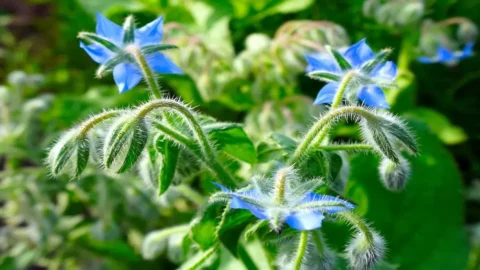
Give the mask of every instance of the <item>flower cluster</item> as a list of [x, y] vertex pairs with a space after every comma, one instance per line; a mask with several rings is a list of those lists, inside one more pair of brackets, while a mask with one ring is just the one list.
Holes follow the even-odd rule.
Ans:
[[219, 184], [215, 184], [223, 191], [212, 195], [211, 201], [222, 200], [231, 200], [230, 205], [231, 209], [244, 209], [248, 210], [255, 216], [260, 219], [269, 221], [272, 228], [277, 231], [280, 230], [284, 222], [292, 228], [298, 230], [313, 230], [321, 227], [322, 222], [326, 215], [352, 210], [355, 206], [347, 201], [328, 195], [321, 195], [313, 192], [318, 186], [322, 185], [322, 181], [318, 179], [303, 181], [298, 176], [294, 169], [290, 167], [286, 167], [277, 171], [274, 177], [266, 179], [260, 178], [253, 178], [250, 186], [237, 191], [233, 191]]
[[166, 49], [175, 48], [171, 45], [160, 45], [163, 35], [163, 16], [136, 30], [132, 16], [127, 19], [123, 28], [97, 13], [97, 22], [96, 29], [97, 35], [90, 33], [80, 33], [78, 37], [91, 43], [88, 45], [80, 41], [80, 47], [83, 48], [94, 61], [102, 65], [96, 75], [98, 75], [113, 68], [113, 76], [120, 92], [122, 93], [134, 87], [139, 83], [143, 76], [141, 69], [131, 55], [133, 50], [137, 48], [145, 55], [147, 64], [150, 68], [159, 73], [172, 74], [182, 74], [182, 70], [163, 54], [159, 52]]
[[386, 61], [386, 58], [390, 52], [387, 48], [376, 55], [366, 43], [365, 39], [362, 40], [347, 48], [339, 51], [329, 48], [329, 52], [320, 52], [305, 56], [308, 62], [307, 71], [310, 77], [319, 79], [328, 82], [320, 91], [314, 102], [315, 105], [332, 103], [335, 96], [339, 88], [339, 82], [350, 72], [354, 73], [353, 81], [350, 85], [347, 94], [347, 99], [350, 103], [354, 103], [358, 100], [369, 106], [379, 108], [388, 108], [389, 106], [385, 99], [382, 87], [392, 87], [397, 74], [397, 69], [395, 64], [391, 61]]

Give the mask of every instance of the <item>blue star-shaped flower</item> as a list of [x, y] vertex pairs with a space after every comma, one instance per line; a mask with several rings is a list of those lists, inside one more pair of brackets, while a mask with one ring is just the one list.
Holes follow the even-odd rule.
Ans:
[[[107, 40], [119, 48], [112, 49], [97, 43], [93, 43], [89, 45], [80, 42], [80, 47], [83, 48], [94, 61], [100, 64], [104, 64], [111, 59], [119, 54], [124, 49], [128, 46], [133, 44], [141, 48], [151, 45], [159, 44], [163, 36], [163, 17], [160, 17], [139, 29], [135, 29], [132, 40], [128, 41], [125, 40], [126, 30], [97, 13], [97, 20], [96, 31], [99, 36]], [[132, 62], [127, 61], [116, 64], [113, 70], [114, 79], [119, 89], [120, 94], [132, 88], [138, 84], [143, 76], [141, 70]], [[154, 52], [146, 55], [147, 62], [151, 69], [159, 73], [172, 74], [182, 74], [181, 69], [163, 54], [159, 52]]]
[[462, 51], [453, 52], [445, 47], [439, 46], [437, 50], [437, 54], [433, 57], [429, 57], [423, 56], [417, 58], [419, 62], [427, 64], [436, 63], [441, 63], [450, 66], [456, 65], [460, 60], [473, 56], [473, 51], [474, 43], [467, 43], [464, 47]]
[[[340, 55], [348, 62], [349, 68], [343, 69], [336, 58], [332, 54], [324, 52], [317, 53], [305, 56], [308, 63], [307, 72], [324, 71], [328, 72], [341, 78], [349, 71], [355, 71], [358, 77], [363, 78], [363, 82], [361, 82], [355, 90], [357, 98], [368, 106], [379, 108], [390, 108], [385, 99], [383, 91], [379, 85], [386, 83], [391, 83], [395, 80], [397, 72], [396, 65], [391, 61], [375, 61], [376, 56], [371, 49], [366, 43], [365, 39], [362, 40], [351, 46], [343, 50], [339, 51]], [[314, 105], [333, 103], [332, 102], [339, 86], [339, 81], [333, 81], [324, 86], [320, 91], [314, 102]]]
[[231, 201], [229, 206], [233, 209], [244, 209], [248, 210], [256, 217], [263, 220], [269, 220], [274, 229], [279, 229], [282, 223], [286, 223], [292, 228], [298, 230], [313, 230], [321, 227], [325, 214], [332, 214], [353, 209], [355, 206], [348, 202], [332, 196], [326, 195], [320, 195], [310, 191], [318, 185], [318, 180], [313, 180], [302, 183], [289, 181], [285, 190], [284, 200], [278, 201], [275, 197], [275, 193], [272, 187], [274, 184], [272, 180], [263, 179], [260, 181], [252, 180], [253, 185], [245, 189], [234, 192], [219, 184], [214, 184], [222, 190], [221, 195], [225, 195], [229, 197]]

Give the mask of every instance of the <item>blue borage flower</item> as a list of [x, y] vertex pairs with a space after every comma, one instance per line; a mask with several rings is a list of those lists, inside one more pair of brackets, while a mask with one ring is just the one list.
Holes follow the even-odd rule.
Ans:
[[138, 29], [135, 29], [131, 38], [127, 37], [128, 31], [132, 30], [125, 27], [134, 27], [133, 18], [128, 18], [132, 21], [131, 25], [125, 24], [124, 29], [98, 13], [96, 14], [97, 20], [96, 31], [99, 37], [107, 40], [103, 43], [94, 43], [87, 45], [80, 41], [80, 47], [85, 50], [92, 59], [96, 62], [103, 65], [117, 56], [122, 56], [125, 61], [119, 61], [113, 68], [113, 76], [121, 94], [137, 85], [143, 76], [141, 71], [133, 61], [129, 61], [122, 53], [125, 54], [124, 49], [133, 44], [137, 46], [141, 49], [149, 47], [150, 49], [149, 54], [145, 53], [147, 62], [151, 69], [159, 73], [172, 74], [182, 74], [181, 69], [163, 54], [157, 51], [151, 51], [152, 45], [159, 44], [163, 36], [163, 17], [160, 17], [144, 26]]
[[[397, 74], [397, 69], [395, 64], [391, 61], [385, 61], [391, 50], [386, 49], [375, 55], [370, 47], [366, 44], [366, 38], [362, 40], [351, 46], [338, 52], [328, 47], [330, 53], [324, 52], [320, 52], [305, 56], [308, 63], [306, 71], [313, 77], [328, 82], [320, 91], [314, 102], [315, 105], [332, 103], [334, 97], [339, 86], [339, 82], [347, 72], [351, 71], [355, 72], [355, 79], [349, 91], [351, 96], [369, 106], [379, 108], [390, 108], [385, 98], [382, 87], [392, 87]], [[322, 77], [315, 76], [319, 74], [327, 75]], [[350, 98], [349, 102], [356, 102]]]
[[[281, 169], [277, 172], [276, 176], [270, 179], [253, 178], [250, 186], [235, 192], [217, 183], [213, 183], [223, 191], [211, 196], [211, 201], [222, 200], [230, 200], [230, 207], [233, 209], [244, 209], [248, 210], [255, 216], [260, 219], [269, 221], [273, 229], [277, 231], [280, 229], [283, 223], [287, 223], [291, 228], [298, 230], [313, 230], [321, 227], [322, 222], [326, 215], [332, 215], [342, 211], [347, 211], [356, 207], [347, 201], [332, 196], [317, 194], [311, 191], [323, 183], [317, 179], [302, 182], [296, 175], [295, 171], [289, 167]], [[283, 188], [278, 188], [279, 185], [283, 185]], [[283, 193], [279, 197], [279, 191]]]
[[450, 50], [443, 46], [438, 47], [436, 55], [432, 57], [422, 56], [417, 58], [419, 62], [427, 64], [436, 63], [441, 63], [450, 66], [456, 65], [460, 60], [473, 56], [473, 50], [474, 44], [472, 41], [471, 43], [467, 43], [464, 47], [462, 51], [456, 51], [454, 52]]

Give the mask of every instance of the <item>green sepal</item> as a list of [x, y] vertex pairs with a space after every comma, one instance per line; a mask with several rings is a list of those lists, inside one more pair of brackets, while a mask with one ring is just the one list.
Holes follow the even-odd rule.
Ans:
[[153, 54], [151, 53], [159, 52], [172, 49], [176, 49], [179, 48], [175, 45], [167, 44], [154, 44], [152, 45], [147, 45], [142, 47], [141, 50], [144, 55]]
[[88, 162], [90, 151], [90, 144], [87, 136], [78, 132], [80, 131], [75, 129], [67, 133], [50, 151], [48, 160], [53, 175], [57, 176], [63, 172], [67, 173], [73, 177], [78, 177], [84, 170]]
[[125, 20], [123, 26], [123, 44], [129, 44], [134, 43], [135, 37], [135, 22], [133, 16], [128, 16]]
[[78, 38], [87, 42], [92, 43], [98, 44], [106, 48], [115, 53], [119, 52], [122, 50], [114, 44], [114, 43], [107, 39], [94, 33], [85, 32], [81, 32], [80, 34], [79, 32]]
[[105, 141], [104, 152], [104, 163], [105, 167], [112, 170], [117, 173], [123, 173], [132, 167], [140, 156], [148, 140], [148, 128], [144, 118], [137, 118], [132, 115], [128, 115], [117, 120], [112, 126]]
[[345, 59], [342, 54], [335, 49], [329, 46], [326, 46], [326, 48], [332, 55], [335, 59], [338, 65], [342, 71], [352, 70], [352, 67], [348, 61], [348, 60]]
[[322, 71], [318, 70], [320, 71], [313, 71], [307, 74], [307, 76], [313, 79], [314, 79], [326, 82], [338, 82], [341, 80], [341, 76], [339, 74], [331, 72], [326, 71]]
[[368, 74], [373, 71], [374, 68], [386, 62], [389, 55], [390, 55], [391, 51], [391, 49], [384, 49], [375, 55], [374, 58], [366, 62], [361, 68], [361, 73]]
[[157, 152], [161, 154], [161, 164], [160, 171], [158, 177], [158, 195], [161, 195], [168, 189], [172, 182], [175, 174], [178, 159], [180, 150], [174, 143], [168, 140], [157, 140], [156, 145]]

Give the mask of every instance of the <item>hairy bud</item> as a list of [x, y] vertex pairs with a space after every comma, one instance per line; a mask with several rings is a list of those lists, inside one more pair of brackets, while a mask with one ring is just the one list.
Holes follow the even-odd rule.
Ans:
[[132, 114], [128, 114], [116, 120], [108, 133], [104, 146], [104, 163], [105, 167], [112, 170], [117, 173], [123, 173], [132, 167], [140, 156], [148, 140], [148, 129], [144, 118], [139, 118]]
[[85, 134], [82, 133], [80, 129], [76, 128], [68, 132], [54, 145], [49, 154], [47, 162], [51, 170], [52, 175], [57, 176], [64, 173], [77, 178], [85, 168], [87, 164], [89, 156], [90, 146], [88, 138]]
[[348, 260], [351, 268], [355, 270], [365, 270], [372, 269], [378, 262], [382, 260], [386, 250], [385, 243], [384, 239], [376, 232], [370, 229], [371, 239], [368, 239], [363, 232], [357, 232], [354, 237], [348, 245], [346, 251], [346, 257]]
[[406, 159], [399, 155], [399, 164], [395, 163], [388, 159], [382, 159], [379, 168], [379, 173], [382, 181], [385, 187], [386, 188], [391, 191], [400, 191], [404, 189], [406, 185], [411, 171], [409, 162]]
[[468, 20], [466, 20], [460, 24], [458, 29], [457, 32], [458, 39], [465, 43], [471, 43], [476, 41], [478, 34], [478, 30], [475, 24]]

